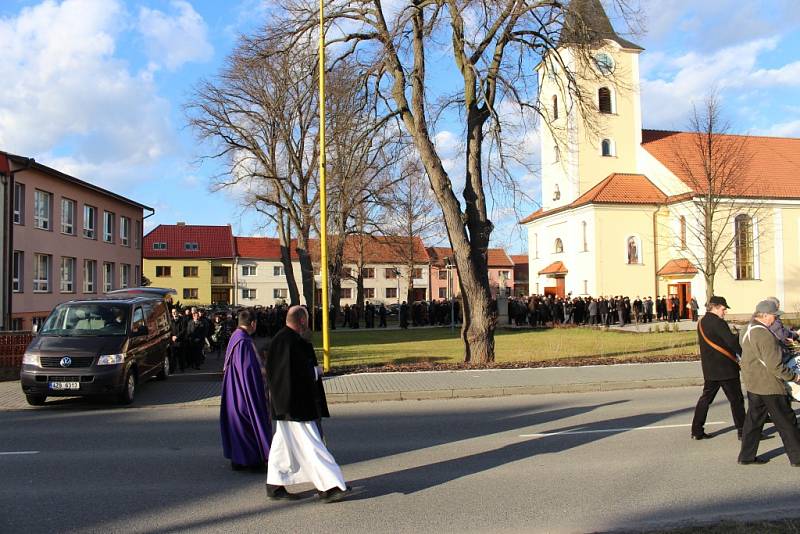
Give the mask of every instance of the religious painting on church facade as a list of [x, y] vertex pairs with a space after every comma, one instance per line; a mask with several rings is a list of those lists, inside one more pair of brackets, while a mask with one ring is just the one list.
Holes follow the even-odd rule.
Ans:
[[634, 236], [630, 236], [627, 241], [627, 264], [639, 264], [639, 249], [636, 238]]

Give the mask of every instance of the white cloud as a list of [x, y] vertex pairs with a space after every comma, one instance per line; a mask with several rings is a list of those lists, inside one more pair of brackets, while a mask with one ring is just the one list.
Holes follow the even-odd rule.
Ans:
[[776, 124], [766, 129], [759, 132], [759, 134], [763, 135], [781, 137], [800, 137], [800, 119]]
[[3, 90], [0, 99], [0, 148], [35, 158], [84, 179], [105, 182], [124, 176], [131, 177], [133, 168], [140, 168], [139, 181], [145, 173], [143, 167], [154, 164], [173, 144], [168, 103], [158, 95], [152, 80], [130, 71], [127, 64], [115, 56], [116, 40], [126, 23], [123, 5], [117, 0], [47, 0], [33, 7], [23, 9], [16, 17], [0, 19], [0, 33], [5, 41], [0, 50], [0, 72], [5, 73]]
[[138, 27], [145, 40], [145, 47], [152, 62], [156, 64], [163, 64], [168, 70], [174, 70], [186, 63], [196, 61], [202, 62], [211, 58], [213, 54], [213, 47], [208, 40], [208, 29], [202, 17], [195, 11], [190, 3], [184, 0], [173, 0], [169, 3], [175, 14], [171, 16], [161, 11], [144, 7], [140, 8]]

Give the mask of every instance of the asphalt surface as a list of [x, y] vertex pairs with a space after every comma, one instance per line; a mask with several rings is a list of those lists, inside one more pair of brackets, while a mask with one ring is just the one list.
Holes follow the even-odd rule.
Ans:
[[778, 437], [762, 442], [761, 452], [772, 459], [766, 466], [737, 466], [738, 443], [724, 398], [712, 406], [706, 431], [718, 434], [711, 441], [690, 441], [688, 427], [699, 387], [510, 396], [493, 398], [336, 404], [325, 429], [329, 445], [355, 492], [349, 500], [335, 504], [321, 504], [310, 487], [293, 488], [306, 496], [300, 502], [275, 502], [265, 499], [263, 475], [232, 472], [221, 454], [216, 406], [176, 406], [114, 408], [99, 403], [63, 404], [52, 409], [0, 412], [0, 531], [5, 532], [438, 532], [580, 532], [634, 530], [727, 519], [751, 519], [797, 515], [799, 469], [791, 469]]

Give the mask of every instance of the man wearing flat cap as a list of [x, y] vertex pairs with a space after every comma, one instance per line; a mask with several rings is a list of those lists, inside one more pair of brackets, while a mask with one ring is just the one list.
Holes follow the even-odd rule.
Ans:
[[733, 334], [724, 318], [729, 307], [724, 297], [712, 296], [709, 300], [706, 313], [698, 322], [698, 337], [704, 381], [703, 391], [696, 405], [691, 432], [692, 439], [697, 440], [708, 439], [712, 437], [704, 432], [708, 409], [721, 387], [730, 402], [733, 419], [738, 435], [741, 436], [745, 417], [745, 411], [740, 379], [738, 358], [741, 350], [737, 336]]
[[738, 460], [739, 465], [764, 464], [768, 460], [756, 456], [764, 423], [769, 414], [784, 444], [784, 448], [792, 466], [800, 468], [800, 432], [796, 425], [796, 418], [786, 394], [784, 381], [794, 381], [800, 383], [800, 375], [796, 374], [782, 363], [782, 350], [779, 342], [769, 329], [782, 312], [775, 301], [767, 299], [758, 303], [753, 318], [742, 336], [741, 345], [743, 350], [741, 362], [742, 374], [748, 394], [748, 408], [743, 430], [741, 448]]

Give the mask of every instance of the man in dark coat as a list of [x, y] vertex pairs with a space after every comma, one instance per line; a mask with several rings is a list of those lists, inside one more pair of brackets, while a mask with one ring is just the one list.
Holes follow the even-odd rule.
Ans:
[[170, 367], [173, 371], [180, 370], [180, 372], [184, 372], [187, 365], [185, 345], [186, 343], [186, 325], [184, 317], [181, 316], [176, 308], [172, 308], [171, 313], [172, 316], [170, 346]]
[[408, 329], [408, 316], [409, 308], [406, 302], [403, 301], [399, 309], [399, 324], [402, 329]]
[[200, 369], [204, 361], [203, 350], [205, 345], [206, 333], [205, 325], [200, 316], [198, 309], [193, 307], [191, 310], [191, 318], [186, 325], [187, 349], [187, 358], [191, 366], [195, 369]]
[[227, 346], [223, 370], [220, 416], [220, 425], [224, 456], [231, 461], [231, 467], [235, 470], [248, 469], [263, 472], [269, 456], [271, 436], [271, 425], [268, 410], [267, 393], [263, 379], [261, 366], [252, 337], [256, 330], [257, 320], [253, 310], [245, 309], [238, 314], [238, 327], [232, 335]]
[[718, 391], [722, 388], [730, 403], [734, 424], [741, 438], [745, 417], [744, 403], [740, 379], [738, 358], [741, 354], [741, 348], [737, 336], [733, 334], [724, 319], [728, 306], [725, 297], [714, 296], [709, 300], [708, 311], [698, 323], [698, 338], [704, 382], [703, 391], [696, 405], [691, 432], [692, 439], [699, 440], [713, 437], [703, 432], [709, 406], [713, 401]]
[[387, 327], [387, 319], [388, 311], [384, 303], [381, 303], [378, 310], [379, 322], [379, 327]]
[[322, 440], [321, 418], [329, 416], [322, 380], [322, 368], [318, 365], [313, 346], [307, 339], [310, 335], [306, 310], [300, 306], [292, 306], [287, 314], [285, 327], [278, 332], [272, 340], [268, 349], [266, 366], [270, 396], [270, 411], [276, 427], [271, 446], [267, 476], [267, 494], [272, 499], [295, 499], [296, 495], [287, 492], [284, 486], [312, 482], [324, 502], [340, 501], [349, 489], [344, 480], [341, 470]]

